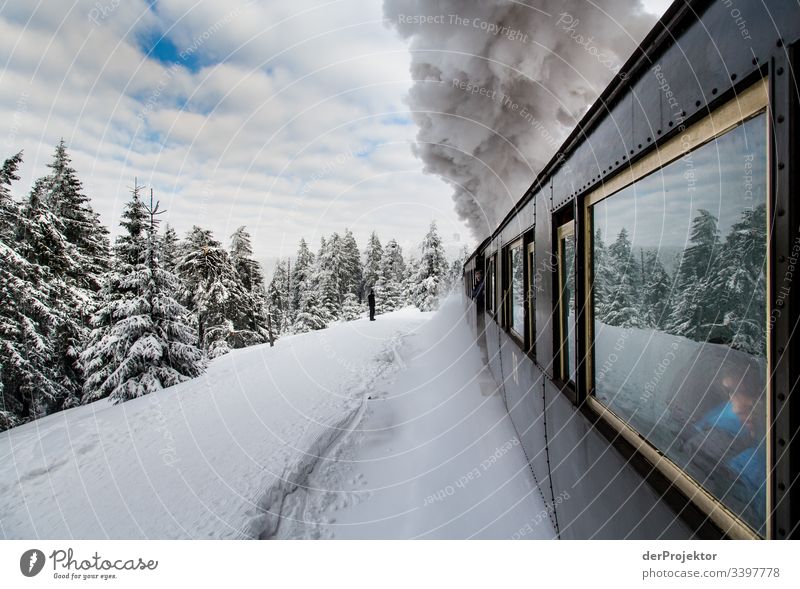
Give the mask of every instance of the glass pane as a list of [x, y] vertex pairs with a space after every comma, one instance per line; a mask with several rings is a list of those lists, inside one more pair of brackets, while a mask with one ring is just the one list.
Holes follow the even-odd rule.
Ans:
[[530, 350], [535, 353], [535, 292], [536, 294], [535, 260], [533, 246], [529, 246], [528, 253], [528, 268], [529, 282], [527, 294], [527, 298], [529, 307], [529, 332]]
[[491, 259], [489, 266], [489, 275], [487, 278], [487, 293], [486, 293], [489, 309], [489, 310], [493, 312], [495, 308], [494, 300], [495, 298], [495, 270], [494, 259]]
[[561, 376], [573, 382], [576, 380], [575, 343], [575, 281], [574, 268], [575, 248], [573, 235], [569, 234], [562, 238], [560, 244], [560, 262], [563, 282], [561, 286], [561, 316], [562, 334], [566, 335], [566, 342], [562, 342], [562, 348], [563, 362], [567, 372]]
[[765, 410], [767, 315], [765, 271], [766, 253], [766, 122], [763, 113], [590, 208], [593, 225], [593, 299], [595, 338], [594, 380], [596, 397], [758, 532], [764, 534], [766, 517], [766, 421]]
[[523, 271], [523, 262], [522, 247], [518, 246], [510, 249], [510, 271], [511, 283], [510, 287], [511, 317], [511, 328], [522, 338], [524, 334], [524, 294]]

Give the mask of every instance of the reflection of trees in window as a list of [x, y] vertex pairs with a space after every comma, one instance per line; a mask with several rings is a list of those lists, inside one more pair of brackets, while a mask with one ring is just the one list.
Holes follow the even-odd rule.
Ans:
[[574, 270], [575, 246], [572, 233], [570, 233], [561, 240], [561, 258], [560, 262], [562, 266], [563, 280], [561, 287], [561, 324], [562, 328], [561, 339], [561, 353], [563, 357], [563, 368], [566, 372], [561, 376], [568, 380], [574, 381], [576, 377], [575, 338], [574, 320], [575, 316], [575, 279]]
[[740, 220], [732, 226], [724, 242], [720, 240], [716, 218], [707, 210], [701, 208], [692, 223], [689, 244], [679, 256], [674, 276], [668, 275], [657, 249], [633, 251], [627, 229], [623, 228], [612, 245], [606, 247], [599, 229], [594, 236], [594, 307], [596, 320], [611, 326], [653, 328], [694, 340], [728, 344], [733, 348], [764, 357], [766, 353], [765, 317], [766, 289], [764, 266], [766, 251], [766, 214], [764, 204], [743, 211]]
[[523, 270], [522, 247], [518, 246], [511, 249], [512, 313], [512, 328], [520, 335], [524, 334], [524, 293]]

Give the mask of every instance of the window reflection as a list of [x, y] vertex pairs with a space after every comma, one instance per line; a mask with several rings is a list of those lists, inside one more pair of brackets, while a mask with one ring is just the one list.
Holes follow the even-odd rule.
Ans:
[[594, 383], [596, 397], [757, 531], [764, 535], [766, 516], [766, 424], [765, 409], [767, 325], [766, 284], [766, 119], [763, 113], [591, 207], [593, 242]]
[[510, 249], [510, 281], [511, 327], [519, 337], [523, 337], [524, 331], [524, 296], [523, 265], [522, 246], [518, 245]]
[[576, 381], [575, 342], [575, 276], [574, 272], [575, 252], [574, 236], [570, 224], [570, 229], [560, 231], [559, 252], [559, 261], [561, 281], [560, 288], [561, 355], [562, 379]]

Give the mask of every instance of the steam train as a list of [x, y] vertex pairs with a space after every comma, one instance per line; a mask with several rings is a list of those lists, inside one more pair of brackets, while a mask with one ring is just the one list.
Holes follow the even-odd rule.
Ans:
[[683, 1], [671, 6], [506, 217], [464, 263], [463, 300], [475, 336], [485, 353], [560, 538], [716, 538], [783, 539], [800, 537], [800, 398], [795, 390], [800, 376], [800, 288], [794, 288], [800, 251], [800, 207], [797, 159], [800, 152], [800, 10], [795, 2]]

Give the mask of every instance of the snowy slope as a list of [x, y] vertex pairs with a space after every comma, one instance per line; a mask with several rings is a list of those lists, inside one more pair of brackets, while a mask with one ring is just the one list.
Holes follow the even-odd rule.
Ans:
[[403, 370], [398, 372], [390, 386], [374, 391], [362, 421], [354, 427], [354, 434], [341, 440], [310, 475], [307, 486], [287, 498], [277, 538], [551, 538], [555, 536], [548, 514], [494, 380], [483, 364], [481, 354], [463, 317], [463, 309], [457, 298], [451, 298], [419, 332], [404, 339], [397, 351]]
[[0, 538], [217, 538], [270, 536], [283, 497], [316, 461], [316, 455], [342, 432], [337, 428], [358, 417], [366, 393], [388, 373], [396, 369], [393, 350], [401, 339], [428, 319], [428, 315], [409, 309], [382, 316], [374, 323], [363, 320], [337, 325], [323, 331], [283, 338], [272, 349], [268, 345], [239, 350], [212, 362], [206, 374], [198, 379], [117, 406], [101, 401], [53, 415], [0, 434]]

